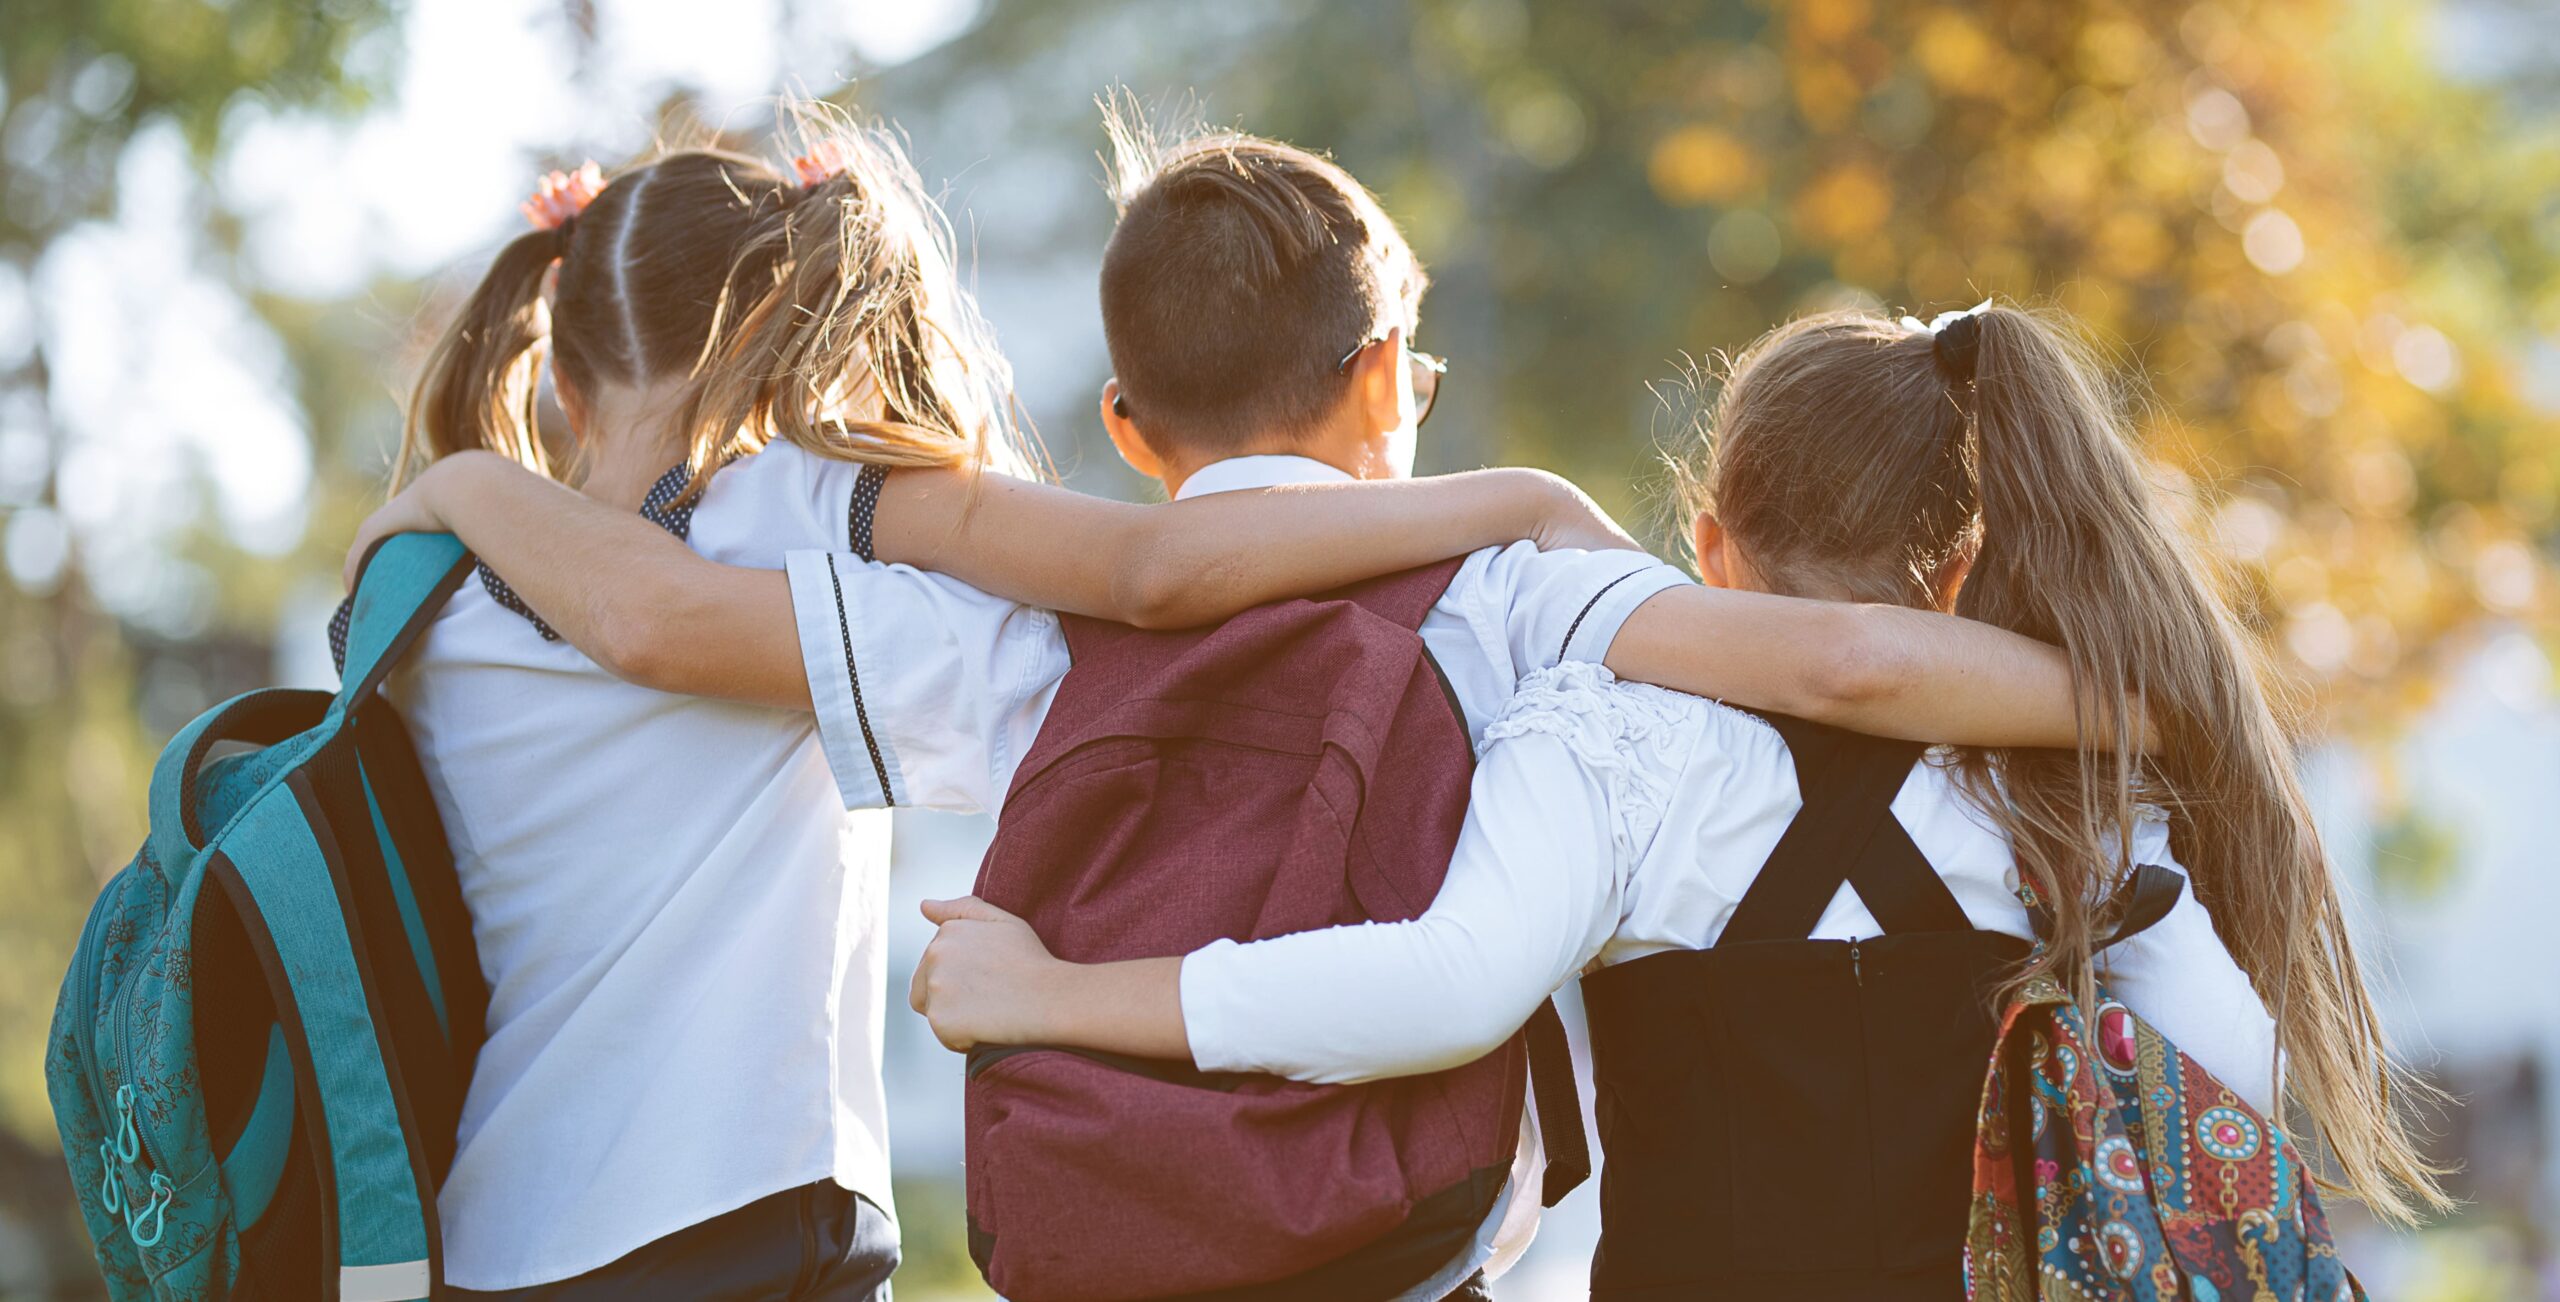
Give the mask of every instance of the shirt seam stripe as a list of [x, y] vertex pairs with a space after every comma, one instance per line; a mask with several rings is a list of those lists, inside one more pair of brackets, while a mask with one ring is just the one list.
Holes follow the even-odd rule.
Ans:
[[842, 593], [840, 576], [834, 557], [831, 553], [826, 559], [838, 617], [848, 683], [852, 694], [856, 720], [861, 731], [885, 807], [894, 808], [897, 803], [890, 784], [888, 771], [873, 727], [868, 717], [849, 629], [849, 617]]
[[1644, 571], [1639, 569], [1622, 575], [1602, 587], [1576, 615], [1559, 647], [1557, 658], [1560, 662], [1565, 658], [1576, 635], [1590, 613], [1611, 590]]

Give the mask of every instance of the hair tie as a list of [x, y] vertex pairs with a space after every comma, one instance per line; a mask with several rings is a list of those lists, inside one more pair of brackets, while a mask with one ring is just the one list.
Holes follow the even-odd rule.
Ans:
[[606, 185], [599, 165], [590, 159], [574, 172], [550, 171], [541, 178], [533, 195], [521, 205], [520, 209], [534, 229], [558, 232], [564, 244], [576, 219]]
[[1938, 370], [1950, 383], [1960, 385], [1971, 384], [1975, 379], [1981, 326], [1979, 317], [1968, 313], [1934, 334], [1933, 357]]
[[1993, 306], [1993, 300], [1986, 299], [1970, 308], [1942, 313], [1925, 323], [1907, 314], [1898, 320], [1902, 327], [1915, 333], [1926, 332], [1933, 337], [1933, 359], [1940, 374], [1951, 384], [1970, 384], [1975, 380], [1980, 331], [1979, 314]]

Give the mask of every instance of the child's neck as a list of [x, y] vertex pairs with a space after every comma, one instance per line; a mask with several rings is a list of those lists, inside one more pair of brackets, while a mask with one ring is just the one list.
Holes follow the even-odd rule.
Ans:
[[627, 510], [637, 510], [659, 478], [689, 455], [689, 441], [680, 426], [681, 393], [666, 386], [616, 386], [607, 387], [591, 399], [587, 414], [587, 437], [577, 489], [591, 498]]
[[1325, 430], [1310, 434], [1270, 433], [1193, 458], [1164, 457], [1160, 477], [1168, 498], [1178, 495], [1183, 484], [1193, 475], [1210, 464], [1248, 456], [1293, 456], [1318, 461], [1358, 480], [1393, 477], [1373, 446], [1374, 441], [1352, 432]]

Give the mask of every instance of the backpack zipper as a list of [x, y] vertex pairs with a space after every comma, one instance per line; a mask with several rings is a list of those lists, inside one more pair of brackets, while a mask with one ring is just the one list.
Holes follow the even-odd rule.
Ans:
[[[125, 1082], [114, 1094], [119, 1130], [112, 1143], [113, 1153], [131, 1166], [137, 1156], [151, 1195], [148, 1204], [134, 1208], [115, 1167], [110, 1165], [107, 1179], [116, 1185], [110, 1201], [124, 1204], [123, 1219], [130, 1239], [139, 1249], [154, 1246], [165, 1231], [165, 1211], [174, 1198], [175, 1186], [166, 1173], [138, 1116], [138, 1093], [129, 1030], [133, 983], [129, 981], [119, 990], [113, 1007], [115, 1047]], [[146, 1222], [152, 1226], [147, 1238], [142, 1227]]]
[[1861, 941], [1853, 938], [1849, 943], [1848, 955], [1851, 962], [1853, 982], [1862, 987], [1863, 983], [1861, 960]]
[[86, 1057], [87, 1072], [96, 1102], [102, 1107], [106, 1101], [105, 1080], [97, 1050], [95, 1018], [92, 1011], [96, 1002], [96, 970], [99, 965], [96, 942], [110, 902], [103, 891], [85, 924], [81, 938], [75, 948], [77, 999], [82, 1014], [73, 1025]]

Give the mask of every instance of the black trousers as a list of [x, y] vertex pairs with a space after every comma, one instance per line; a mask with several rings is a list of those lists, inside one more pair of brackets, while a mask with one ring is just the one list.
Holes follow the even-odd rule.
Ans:
[[564, 1281], [499, 1292], [452, 1291], [453, 1297], [474, 1302], [657, 1302], [890, 1302], [889, 1277], [899, 1263], [898, 1232], [888, 1216], [868, 1200], [827, 1181], [777, 1193], [645, 1245], [599, 1269]]

